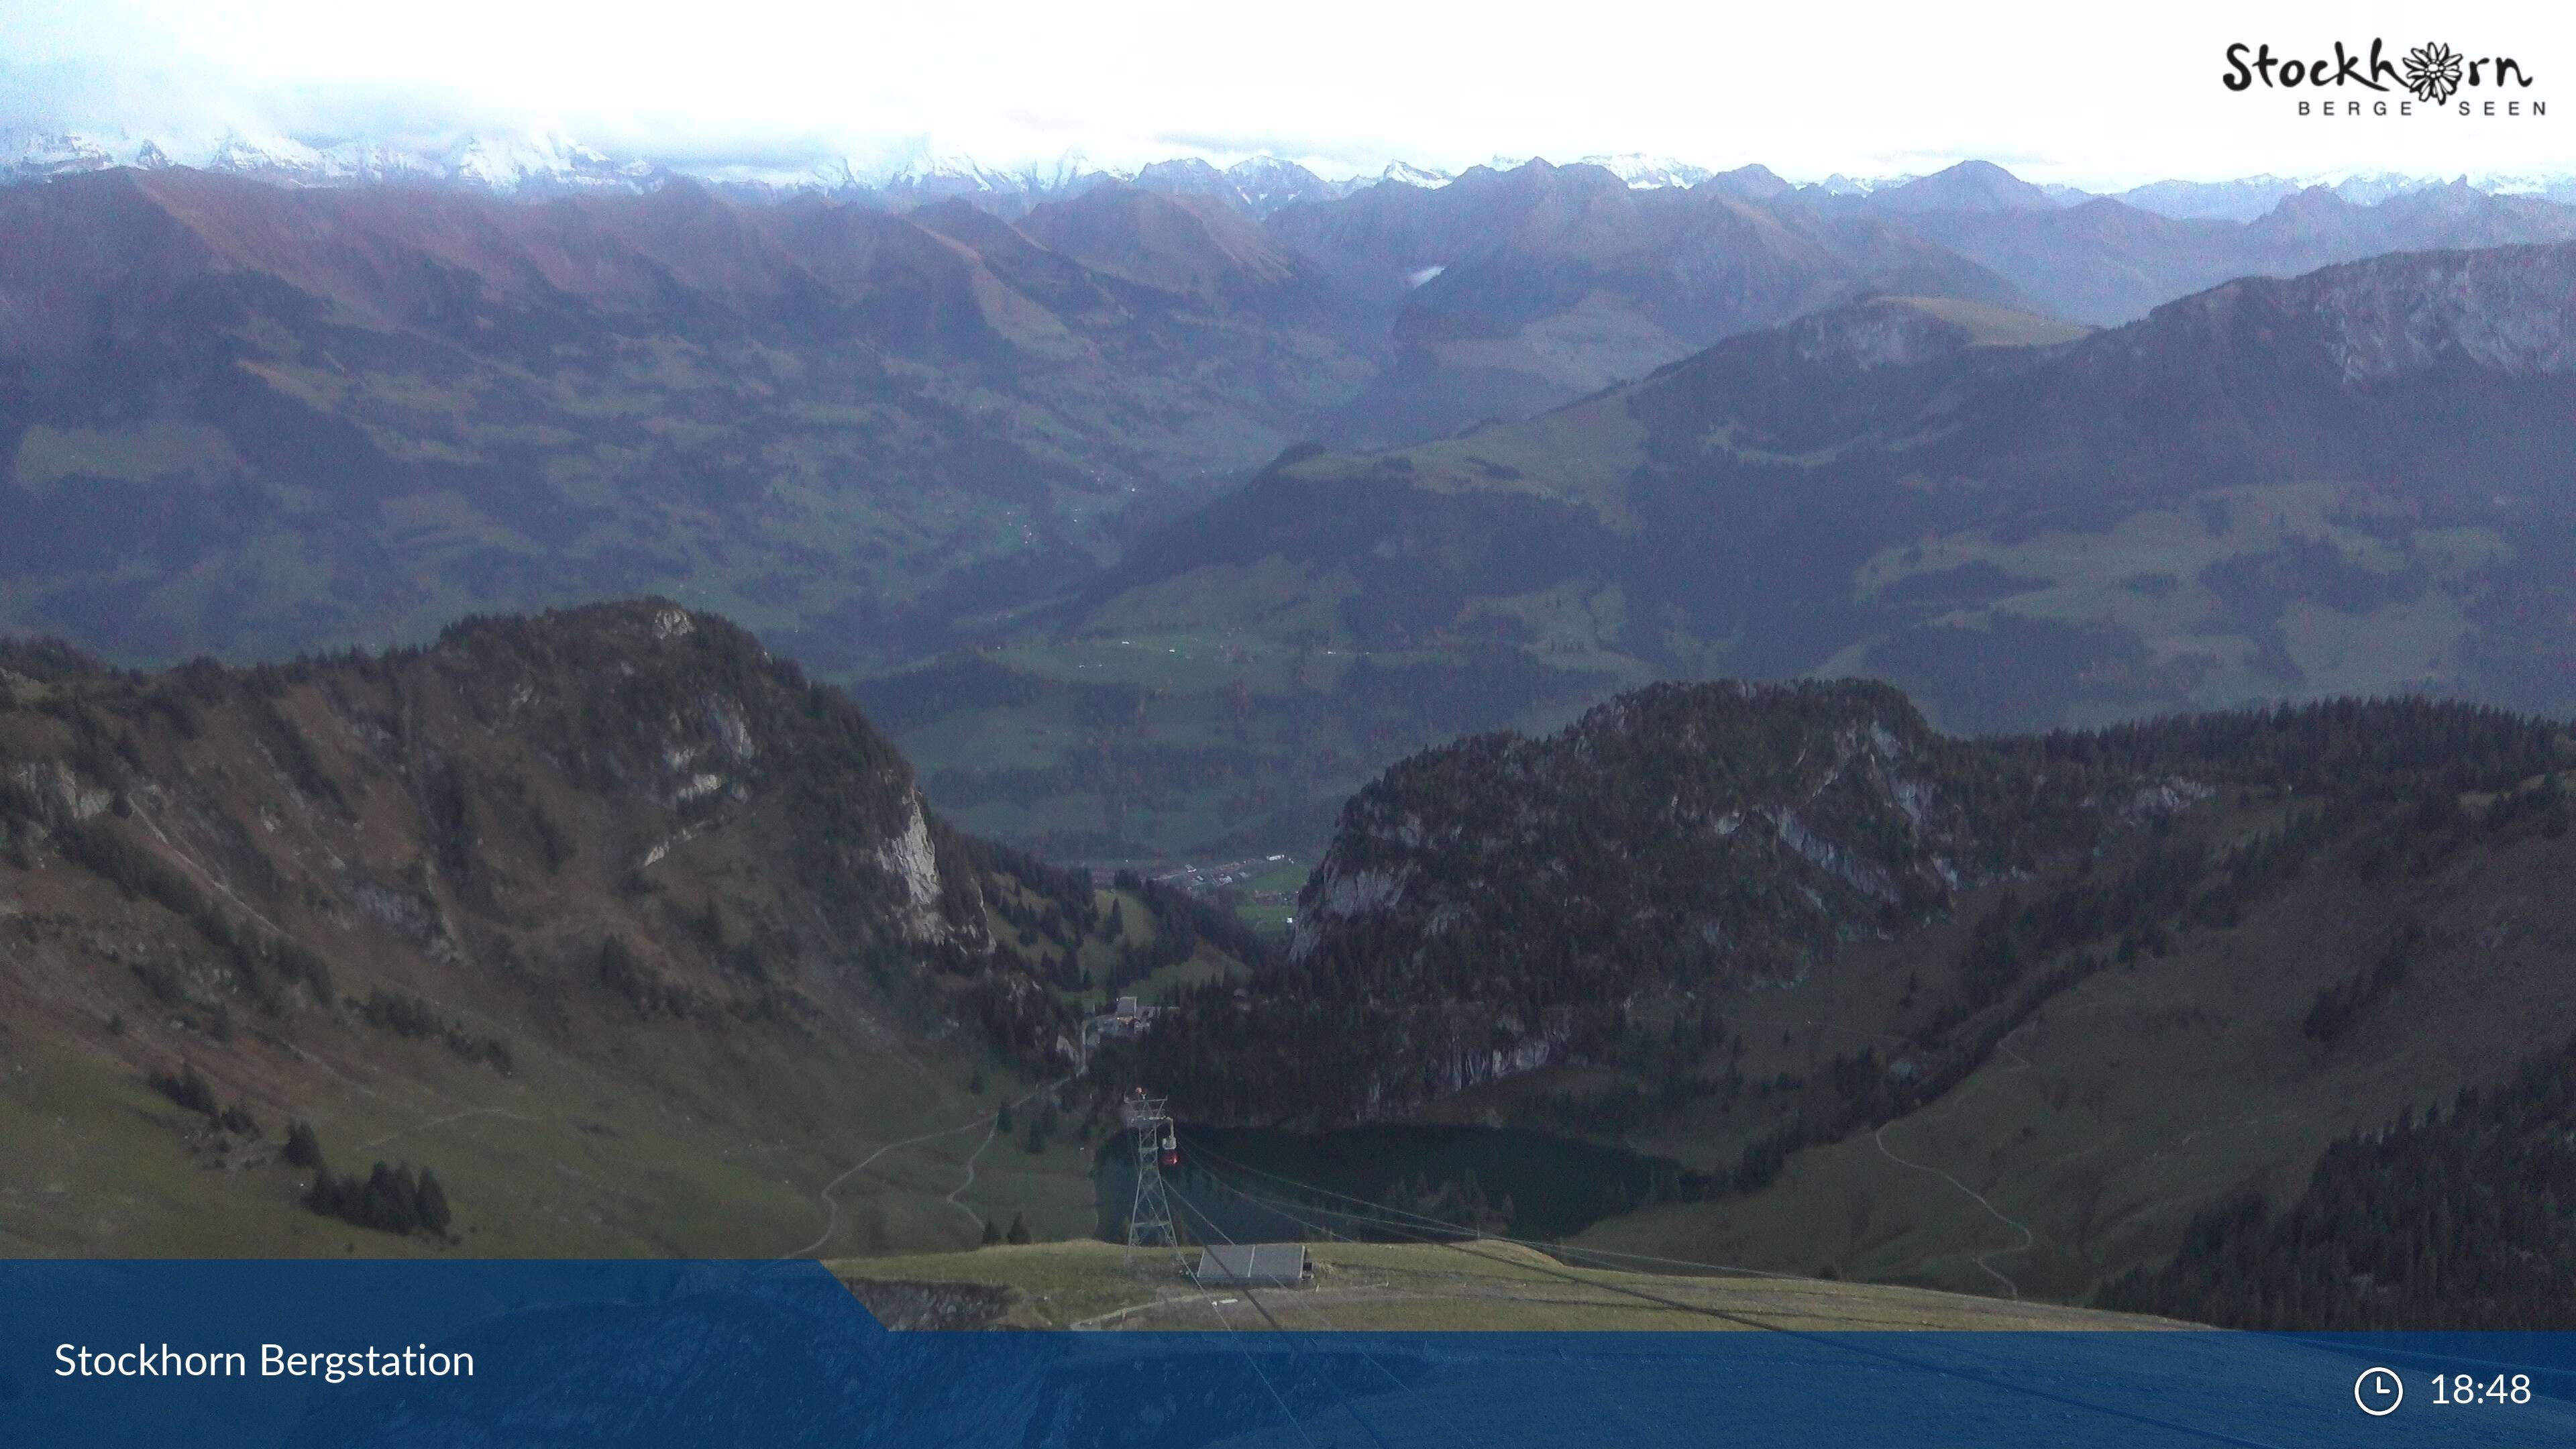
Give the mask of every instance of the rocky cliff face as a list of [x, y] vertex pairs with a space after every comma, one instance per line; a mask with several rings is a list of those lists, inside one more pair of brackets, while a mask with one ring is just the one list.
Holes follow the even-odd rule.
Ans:
[[1783, 329], [1799, 359], [1820, 366], [1868, 370], [1881, 367], [1917, 365], [1967, 348], [1974, 340], [1967, 328], [1900, 301], [1881, 300], [1819, 312], [1798, 319]]
[[2357, 381], [2383, 379], [2457, 360], [2512, 377], [2576, 374], [2576, 244], [2384, 258], [2332, 269], [2306, 279], [2309, 299], [2334, 339], [2334, 356], [2347, 378]]
[[[2447, 367], [2474, 369], [2507, 378], [2562, 377], [2576, 371], [2576, 244], [2561, 243], [2476, 250], [2395, 254], [2327, 268], [2298, 278], [2244, 278], [2159, 309], [2151, 319], [2103, 343], [2105, 353], [2157, 348], [2159, 338], [2180, 338], [2223, 354], [2312, 346], [2327, 375], [2350, 386], [2377, 383]], [[2306, 358], [2283, 357], [2295, 367]]]

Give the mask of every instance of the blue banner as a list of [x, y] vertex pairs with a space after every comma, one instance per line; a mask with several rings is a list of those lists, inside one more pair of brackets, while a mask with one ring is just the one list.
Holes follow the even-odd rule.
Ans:
[[888, 1332], [819, 1264], [622, 1262], [41, 1262], [0, 1263], [0, 1446], [598, 1446], [865, 1445], [896, 1449], [1254, 1446], [1835, 1446], [2534, 1445], [2576, 1445], [2576, 1335], [2277, 1335], [2210, 1332], [1926, 1333], [1158, 1333]]

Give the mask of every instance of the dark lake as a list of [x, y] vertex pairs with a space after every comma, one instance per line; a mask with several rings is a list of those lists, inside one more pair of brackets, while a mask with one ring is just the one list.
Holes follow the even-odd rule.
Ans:
[[[1694, 1194], [1705, 1180], [1674, 1161], [1621, 1148], [1520, 1129], [1446, 1125], [1372, 1125], [1315, 1133], [1271, 1128], [1182, 1125], [1178, 1129], [1182, 1165], [1164, 1172], [1185, 1237], [1194, 1240], [1280, 1241], [1324, 1237], [1327, 1232], [1368, 1241], [1411, 1241], [1433, 1232], [1422, 1219], [1521, 1238], [1558, 1239], [1651, 1200]], [[1095, 1170], [1102, 1237], [1123, 1242], [1135, 1178], [1131, 1147], [1122, 1136], [1101, 1149]]]

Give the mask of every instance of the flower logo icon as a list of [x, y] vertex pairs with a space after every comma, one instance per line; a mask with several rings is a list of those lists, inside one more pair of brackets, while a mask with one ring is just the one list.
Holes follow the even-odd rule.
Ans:
[[2458, 88], [2462, 73], [2461, 57], [2445, 44], [2426, 44], [2407, 52], [2403, 65], [2404, 82], [2408, 89], [2425, 101], [2437, 105], [2447, 100]]

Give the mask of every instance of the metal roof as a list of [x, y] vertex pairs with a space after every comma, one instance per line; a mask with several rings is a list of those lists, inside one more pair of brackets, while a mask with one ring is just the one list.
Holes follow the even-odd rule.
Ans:
[[1305, 1246], [1297, 1244], [1253, 1244], [1204, 1247], [1193, 1279], [1202, 1286], [1298, 1286], [1303, 1280], [1308, 1255]]

